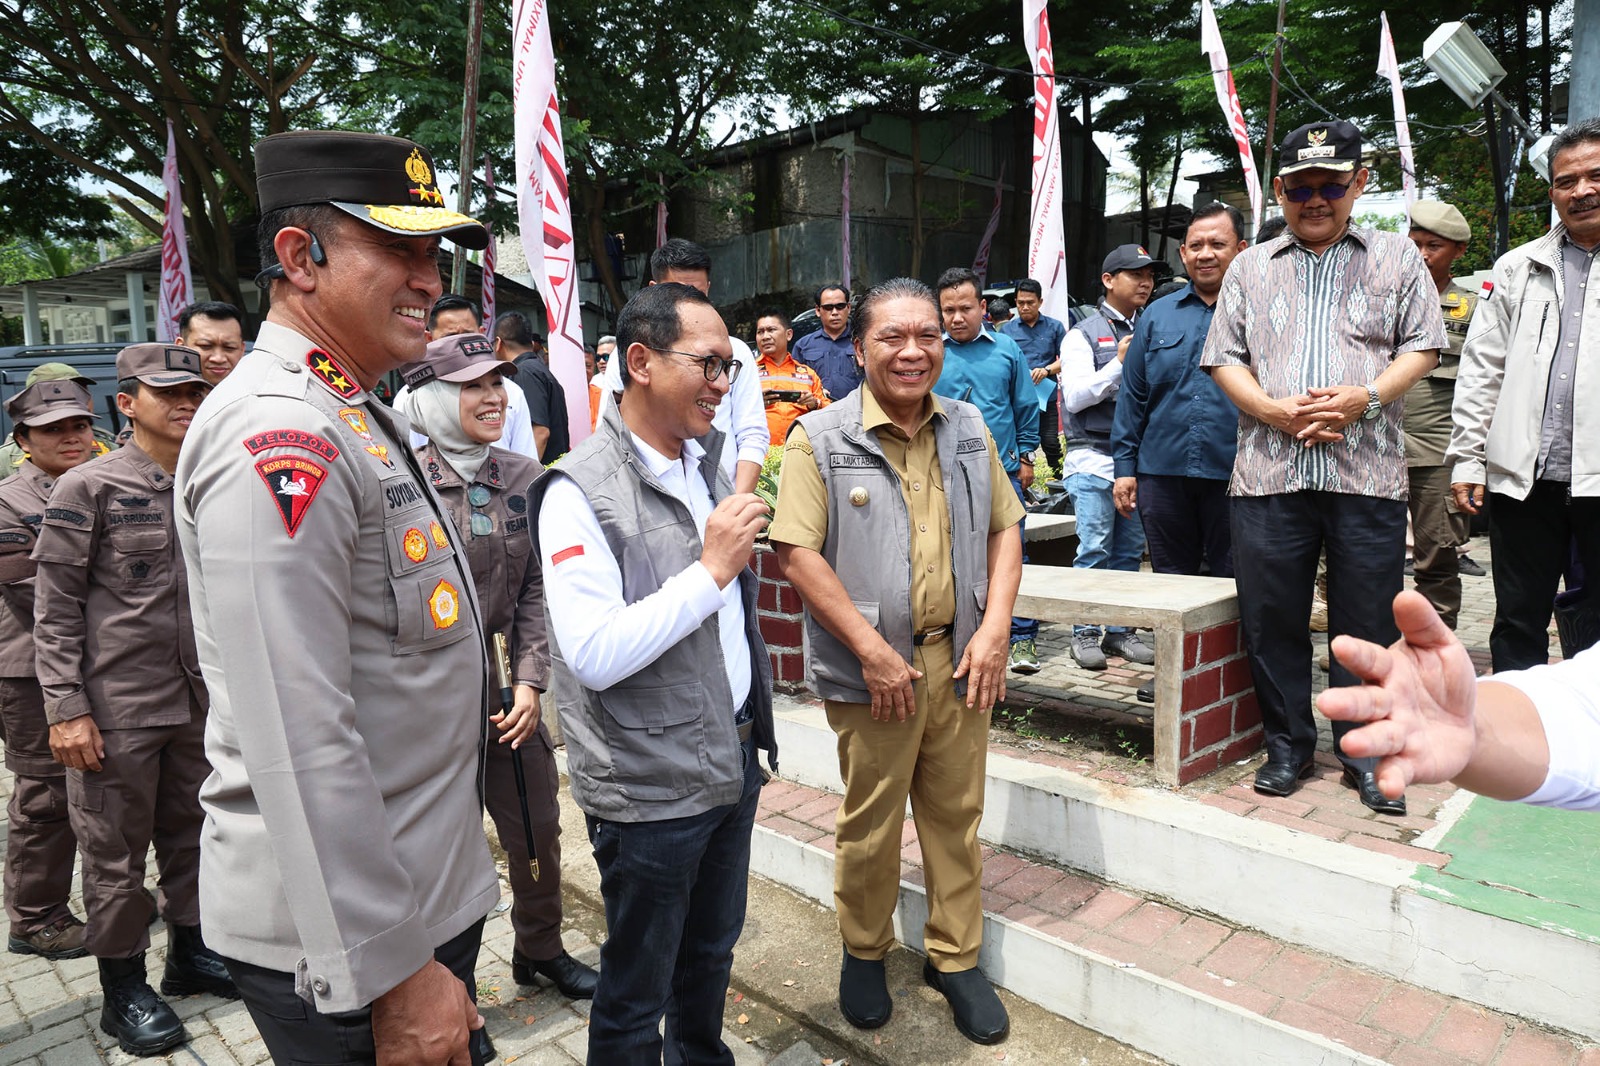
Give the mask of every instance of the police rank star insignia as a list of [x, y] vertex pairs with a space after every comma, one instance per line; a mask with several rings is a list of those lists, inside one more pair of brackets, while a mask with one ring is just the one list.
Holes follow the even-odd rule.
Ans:
[[869, 494], [867, 489], [861, 486], [856, 486], [851, 489], [849, 493], [849, 500], [852, 506], [859, 507], [865, 506], [869, 501]]
[[327, 475], [326, 468], [313, 460], [299, 456], [277, 456], [264, 458], [255, 462], [255, 469], [270, 492], [278, 509], [288, 536], [293, 538]]
[[339, 397], [349, 399], [361, 393], [360, 387], [329, 354], [314, 348], [307, 356], [306, 363], [311, 373]]
[[434, 588], [428, 599], [428, 605], [433, 625], [436, 630], [442, 630], [450, 628], [459, 620], [460, 612], [459, 595], [455, 587], [446, 580], [441, 579]]

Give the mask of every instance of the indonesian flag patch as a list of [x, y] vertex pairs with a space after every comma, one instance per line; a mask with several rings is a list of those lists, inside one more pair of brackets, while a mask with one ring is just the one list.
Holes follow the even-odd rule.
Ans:
[[278, 456], [261, 459], [255, 463], [255, 469], [271, 493], [289, 537], [293, 538], [327, 475], [326, 468], [313, 460], [298, 456]]

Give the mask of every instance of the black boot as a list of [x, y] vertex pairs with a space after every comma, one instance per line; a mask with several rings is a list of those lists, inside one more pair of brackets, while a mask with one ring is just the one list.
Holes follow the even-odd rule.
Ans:
[[169, 922], [166, 962], [160, 989], [163, 995], [178, 996], [207, 993], [226, 999], [239, 999], [239, 994], [231, 979], [221, 958], [204, 945], [200, 926], [183, 926]]
[[182, 1022], [170, 1006], [153, 991], [146, 979], [145, 956], [141, 953], [131, 958], [98, 960], [100, 978], [104, 1001], [100, 1022], [101, 1030], [116, 1038], [122, 1051], [141, 1057], [158, 1055], [185, 1042], [188, 1037]]
[[598, 972], [593, 968], [581, 963], [564, 950], [555, 958], [547, 960], [532, 960], [513, 949], [513, 979], [521, 986], [531, 986], [535, 984], [534, 975], [540, 975], [550, 980], [565, 997], [576, 1000], [593, 998], [598, 982]]

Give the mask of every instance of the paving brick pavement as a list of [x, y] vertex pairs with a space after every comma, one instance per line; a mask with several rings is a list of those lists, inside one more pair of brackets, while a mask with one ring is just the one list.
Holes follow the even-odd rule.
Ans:
[[[98, 1025], [102, 1000], [94, 958], [52, 962], [33, 956], [0, 953], [0, 1066], [126, 1066], [133, 1063], [169, 1063], [178, 1066], [255, 1066], [271, 1061], [243, 1004], [205, 995], [169, 999], [188, 1030], [190, 1041], [165, 1057], [143, 1059], [123, 1053]], [[502, 1063], [526, 1066], [573, 1066], [586, 1060], [589, 1003], [568, 1001], [551, 987], [521, 988], [511, 978], [513, 935], [508, 914], [498, 910], [488, 918], [477, 972], [480, 1007]], [[794, 1025], [768, 1007], [730, 1008], [726, 1038], [738, 1066], [818, 1066], [825, 1058], [807, 1042], [793, 1040]], [[568, 897], [565, 945], [580, 960], [597, 965], [604, 917]], [[167, 940], [163, 925], [152, 926], [152, 945], [146, 956], [153, 984], [158, 984]], [[14, 780], [9, 772], [0, 767], [0, 808], [9, 800]], [[592, 862], [582, 847], [570, 851], [568, 862]], [[81, 917], [81, 888], [75, 879], [72, 904]], [[0, 818], [0, 852], [4, 847], [6, 826]], [[503, 902], [510, 899], [502, 874]]]
[[[1289, 946], [1253, 931], [1107, 885], [1077, 872], [984, 847], [983, 902], [986, 911], [1292, 1026], [1317, 1033], [1384, 1060], [1397, 1063], [1469, 1063], [1502, 1066], [1565, 1066], [1598, 1061], [1600, 1051], [1564, 1034], [1554, 1034], [1515, 1017], [1415, 987], [1320, 952]], [[832, 845], [821, 823], [831, 824], [838, 796], [785, 781], [775, 781], [764, 790], [757, 824], [816, 846]], [[913, 885], [925, 884], [914, 823], [908, 818], [902, 832], [901, 878]]]

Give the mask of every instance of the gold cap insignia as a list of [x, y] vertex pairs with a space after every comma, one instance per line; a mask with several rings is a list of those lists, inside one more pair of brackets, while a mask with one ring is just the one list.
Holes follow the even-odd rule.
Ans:
[[869, 494], [866, 488], [859, 486], [852, 488], [849, 493], [849, 500], [852, 505], [856, 507], [861, 507], [866, 505], [869, 500]]
[[1324, 144], [1327, 138], [1328, 131], [1325, 129], [1316, 129], [1308, 132], [1307, 137], [1309, 144], [1313, 146], [1320, 146]]

